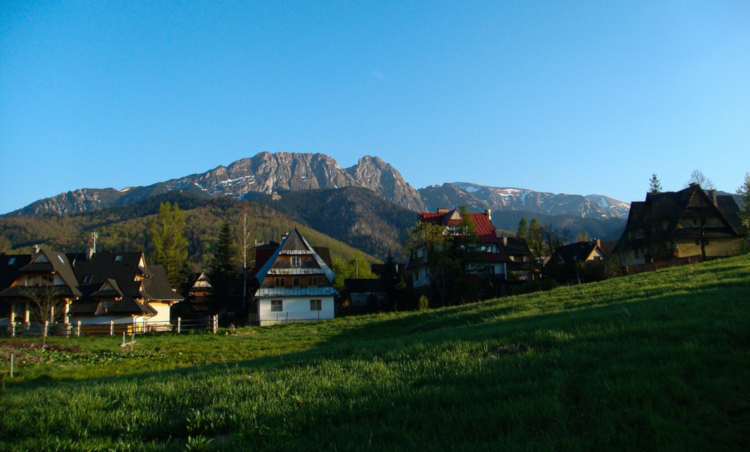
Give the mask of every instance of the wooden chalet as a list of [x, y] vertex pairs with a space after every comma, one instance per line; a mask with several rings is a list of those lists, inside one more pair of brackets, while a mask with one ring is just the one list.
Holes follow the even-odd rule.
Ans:
[[[30, 296], [42, 297], [46, 294], [52, 294], [59, 299], [58, 305], [62, 311], [58, 316], [61, 323], [66, 324], [79, 322], [83, 325], [130, 324], [146, 319], [150, 322], [170, 322], [170, 306], [182, 300], [182, 296], [170, 288], [164, 268], [156, 265], [147, 266], [143, 254], [139, 252], [64, 254], [42, 248], [31, 257], [4, 255], [0, 263], [5, 263], [7, 267], [13, 267], [12, 271], [4, 272], [0, 301], [10, 306], [10, 312], [6, 322], [21, 322], [27, 324], [35, 320], [31, 315], [36, 308]], [[26, 261], [19, 269], [17, 263]]]
[[732, 196], [717, 195], [714, 191], [706, 192], [697, 183], [677, 192], [648, 193], [645, 202], [632, 202], [626, 227], [613, 252], [620, 254], [623, 267], [661, 260], [697, 256], [707, 259], [736, 255], [747, 236], [747, 229], [743, 226], [739, 216], [739, 207]]
[[295, 227], [284, 238], [280, 244], [273, 243], [256, 248], [256, 276], [258, 287], [254, 294], [257, 307], [257, 321], [261, 326], [297, 322], [334, 319], [334, 298], [339, 294], [333, 286], [334, 275], [329, 250], [325, 248], [311, 246]]

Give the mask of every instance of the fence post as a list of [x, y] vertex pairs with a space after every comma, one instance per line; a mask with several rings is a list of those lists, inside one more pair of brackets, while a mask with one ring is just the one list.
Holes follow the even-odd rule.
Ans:
[[110, 336], [113, 336], [114, 334], [114, 320], [110, 320]]
[[178, 317], [177, 320], [177, 333], [180, 334], [181, 330], [181, 317]]
[[212, 333], [215, 334], [217, 333], [218, 327], [218, 314], [216, 314], [213, 316], [212, 323]]
[[77, 323], [76, 334], [79, 338], [81, 334], [81, 320], [78, 320]]
[[14, 354], [11, 354], [10, 361], [10, 375], [9, 375], [11, 379], [14, 377]]
[[11, 337], [15, 337], [16, 333], [16, 322], [11, 322]]

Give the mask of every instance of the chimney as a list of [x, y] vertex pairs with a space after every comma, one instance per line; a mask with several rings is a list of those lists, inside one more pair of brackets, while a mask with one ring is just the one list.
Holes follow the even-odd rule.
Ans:
[[40, 248], [39, 245], [34, 245], [34, 255], [38, 254], [40, 252]]
[[502, 239], [503, 246], [507, 246], [507, 237], [505, 236], [503, 236]]
[[489, 220], [493, 219], [491, 217], [491, 209], [486, 209], [485, 214], [488, 218], [488, 220]]
[[95, 250], [93, 247], [89, 247], [87, 253], [87, 257], [90, 261], [92, 259], [94, 252], [95, 254]]
[[449, 208], [445, 207], [440, 207], [437, 209], [437, 213], [444, 214], [449, 212]]

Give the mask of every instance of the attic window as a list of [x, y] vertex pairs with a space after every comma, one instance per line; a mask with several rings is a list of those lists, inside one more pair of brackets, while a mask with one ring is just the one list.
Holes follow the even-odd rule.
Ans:
[[291, 259], [291, 263], [292, 267], [299, 267], [300, 265], [300, 257], [298, 256], [293, 256]]
[[122, 261], [122, 257], [121, 255], [117, 255], [114, 260], [114, 263], [121, 263]]
[[9, 259], [8, 264], [9, 265], [13, 265], [15, 262], [16, 261], [16, 257], [13, 257]]

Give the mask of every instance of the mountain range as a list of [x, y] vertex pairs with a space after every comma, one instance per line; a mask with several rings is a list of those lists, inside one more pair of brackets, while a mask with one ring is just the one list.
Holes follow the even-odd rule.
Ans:
[[260, 196], [314, 189], [337, 189], [345, 187], [365, 187], [383, 198], [411, 211], [433, 211], [440, 207], [457, 207], [465, 203], [471, 211], [521, 211], [555, 216], [562, 215], [584, 218], [627, 218], [629, 204], [601, 195], [588, 196], [546, 193], [526, 189], [494, 187], [462, 182], [448, 183], [426, 187], [418, 190], [409, 185], [395, 168], [378, 157], [364, 156], [352, 167], [342, 169], [332, 157], [318, 153], [265, 153], [235, 161], [227, 166], [219, 166], [204, 173], [190, 175], [146, 186], [129, 187], [119, 190], [112, 188], [99, 189], [83, 188], [40, 200], [1, 217], [36, 216], [47, 214], [65, 215], [136, 203], [151, 197], [173, 191], [181, 191], [208, 198], [225, 197], [249, 200]]

